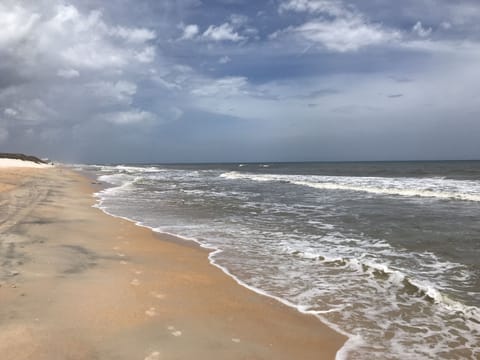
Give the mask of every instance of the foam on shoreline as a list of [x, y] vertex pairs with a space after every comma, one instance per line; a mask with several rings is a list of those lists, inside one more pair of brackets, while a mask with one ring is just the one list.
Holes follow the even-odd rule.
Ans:
[[[302, 263], [311, 260], [329, 269], [341, 268], [372, 289], [382, 289], [387, 296], [398, 297], [403, 305], [408, 306], [414, 303], [431, 309], [433, 314], [443, 314], [434, 319], [439, 320], [443, 315], [458, 317], [467, 323], [474, 333], [478, 333], [478, 308], [456, 300], [455, 294], [446, 292], [442, 282], [431, 283], [428, 278], [422, 277], [391, 261], [384, 261], [378, 256], [367, 256], [359, 250], [351, 250], [363, 244], [362, 238], [350, 238], [334, 231], [333, 225], [315, 223], [315, 226], [324, 226], [333, 231], [321, 238], [336, 247], [339, 239], [348, 244], [338, 251], [321, 251], [315, 247], [305, 248], [303, 243], [295, 245], [287, 241], [281, 249], [281, 256], [299, 258]], [[183, 181], [184, 178], [172, 171], [176, 175], [171, 178], [162, 174], [144, 174], [166, 171], [155, 167], [145, 168], [95, 166], [96, 170], [101, 170], [98, 180], [114, 185], [104, 189], [96, 194], [98, 201], [97, 207], [109, 215], [131, 221], [156, 232], [195, 242], [201, 247], [211, 250], [208, 256], [210, 264], [218, 268], [242, 286], [262, 295], [272, 298], [302, 313], [313, 315], [331, 328], [349, 339], [337, 353], [337, 359], [344, 359], [372, 346], [372, 340], [369, 335], [375, 332], [366, 333], [354, 326], [350, 327], [335, 319], [352, 316], [347, 302], [337, 307], [331, 303], [327, 306], [318, 308], [300, 298], [300, 301], [284, 292], [277, 292], [267, 285], [257, 282], [244, 281], [234, 275], [236, 270], [223, 262], [221, 253], [228, 254], [223, 246], [207, 240], [209, 236], [198, 235], [195, 231], [179, 234], [176, 226], [159, 227], [153, 222], [128, 212], [120, 216], [111, 214], [116, 212], [114, 208], [107, 207], [104, 201], [118, 194], [121, 198], [123, 193], [135, 193], [137, 187], [142, 188], [156, 181]], [[447, 183], [445, 188], [437, 184], [437, 178], [407, 179], [336, 177], [349, 184], [364, 185], [372, 192], [380, 185], [385, 186], [395, 196], [403, 185], [414, 190], [425, 190], [427, 194], [432, 195], [429, 191], [436, 190], [435, 194], [440, 196], [425, 196], [443, 199], [452, 191], [459, 195], [470, 195], [463, 190], [471, 182], [464, 180], [441, 180]], [[453, 271], [459, 279], [468, 278], [465, 272], [455, 271], [460, 264], [440, 260], [433, 253], [425, 252], [412, 260], [419, 261], [425, 273], [434, 275], [439, 273], [440, 268]], [[386, 242], [369, 239], [367, 249], [373, 254], [395, 254], [395, 258], [411, 258], [401, 248], [398, 252]], [[303, 185], [317, 188], [309, 184], [301, 184], [289, 181], [298, 177], [312, 177], [318, 180], [320, 176], [294, 175], [254, 174], [256, 181], [278, 181], [283, 184]], [[185, 193], [202, 196], [208, 193], [210, 197], [220, 194], [233, 194], [233, 192], [222, 192], [222, 187], [218, 187], [210, 192], [200, 187], [185, 186], [177, 190]], [[387, 345], [399, 353], [404, 349], [399, 335], [400, 340], [394, 339]], [[450, 351], [449, 343], [456, 335], [452, 333], [451, 340], [446, 337], [443, 348], [438, 345], [435, 351]], [[419, 344], [410, 354], [427, 354], [431, 351]], [[437, 334], [441, 325], [428, 331], [426, 326], [418, 325], [418, 331], [427, 331], [431, 334]], [[379, 315], [384, 309], [399, 310], [395, 306], [396, 302], [392, 300], [393, 306], [379, 307]], [[363, 305], [372, 310], [369, 315], [377, 312], [363, 297]], [[475, 343], [474, 335], [464, 337], [469, 344]], [[199, 176], [197, 171], [190, 171], [189, 175], [194, 174], [192, 181], [196, 181]], [[235, 199], [247, 200], [246, 204], [250, 204], [248, 197], [235, 196]], [[468, 200], [457, 196], [448, 196], [451, 200]], [[229, 172], [213, 173], [222, 178]], [[170, 185], [162, 184], [162, 189], [171, 189]], [[309, 292], [307, 296], [315, 296], [315, 292]], [[250, 175], [239, 180], [250, 180]], [[234, 173], [234, 178], [244, 174]], [[411, 335], [405, 331], [409, 340]], [[372, 191], [370, 185], [376, 185]], [[421, 196], [415, 192], [414, 197]]]
[[[337, 352], [335, 360], [346, 360], [349, 352], [364, 342], [361, 337], [362, 336], [349, 334], [322, 316], [322, 313], [337, 311], [339, 309], [331, 309], [323, 312], [310, 310], [306, 307], [297, 305], [283, 298], [271, 294], [259, 288], [249, 285], [230, 272], [227, 268], [219, 264], [215, 260], [215, 256], [224, 251], [210, 244], [204, 243], [193, 237], [188, 237], [165, 231], [160, 228], [155, 228], [147, 225], [142, 222], [124, 216], [116, 215], [110, 212], [102, 205], [103, 201], [103, 192], [108, 192], [108, 190], [117, 189], [118, 185], [113, 187], [104, 189], [93, 194], [97, 201], [92, 207], [97, 208], [106, 214], [112, 217], [122, 219], [130, 222], [140, 227], [146, 228], [157, 234], [171, 236], [181, 241], [187, 241], [195, 243], [201, 248], [209, 250], [208, 259], [209, 263], [222, 271], [226, 275], [234, 280], [237, 284], [258, 294], [275, 300], [284, 305], [297, 311], [302, 314], [314, 316], [322, 323], [339, 334], [344, 336], [348, 339]], [[119, 187], [128, 186], [131, 182], [127, 182]]]
[[[34, 353], [39, 360], [47, 360], [53, 357], [87, 359], [95, 358], [144, 359], [158, 353], [164, 358], [249, 358], [258, 354], [267, 358], [286, 359], [296, 358], [315, 359], [332, 359], [346, 339], [325, 326], [318, 326], [314, 318], [301, 316], [288, 309], [272, 305], [270, 301], [240, 287], [206, 261], [206, 253], [195, 246], [184, 246], [178, 241], [159, 241], [153, 232], [102, 214], [93, 208], [92, 180], [80, 174], [57, 167], [47, 171], [2, 170], [2, 181], [21, 185], [17, 191], [2, 199], [9, 204], [7, 216], [11, 224], [19, 224], [19, 230], [11, 233], [2, 226], [2, 243], [11, 251], [2, 255], [5, 265], [0, 275], [0, 317], [5, 320], [0, 328], [0, 351], [3, 360], [25, 358]], [[86, 293], [95, 293], [95, 297], [81, 297]]]

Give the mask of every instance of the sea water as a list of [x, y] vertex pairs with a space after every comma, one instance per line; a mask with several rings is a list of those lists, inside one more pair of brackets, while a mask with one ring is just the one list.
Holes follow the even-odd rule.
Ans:
[[350, 338], [336, 357], [352, 359], [480, 359], [480, 162], [379, 162], [375, 163], [293, 163], [170, 165], [83, 165], [76, 168], [91, 172], [108, 187], [97, 194], [99, 207], [110, 214], [127, 218], [158, 231], [177, 235], [213, 249], [209, 259], [243, 285], [279, 300], [303, 312], [312, 314]]

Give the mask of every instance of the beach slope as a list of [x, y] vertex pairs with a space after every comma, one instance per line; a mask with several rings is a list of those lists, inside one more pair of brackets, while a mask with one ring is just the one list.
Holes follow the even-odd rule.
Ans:
[[269, 298], [257, 294], [239, 285], [219, 269], [210, 265], [207, 259], [208, 252], [192, 243], [156, 234], [125, 220], [112, 217], [93, 207], [93, 184], [81, 175], [60, 167], [46, 169], [5, 167], [0, 169], [0, 352], [2, 360], [45, 359], [216, 359], [332, 359], [346, 339], [325, 326], [316, 318], [301, 314]]

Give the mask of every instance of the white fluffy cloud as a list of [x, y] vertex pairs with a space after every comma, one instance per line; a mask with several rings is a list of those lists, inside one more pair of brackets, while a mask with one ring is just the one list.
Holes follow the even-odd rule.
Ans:
[[355, 51], [367, 46], [377, 45], [400, 39], [401, 36], [399, 32], [386, 30], [377, 25], [368, 24], [357, 18], [346, 18], [344, 19], [338, 19], [331, 21], [320, 19], [309, 21], [298, 27], [291, 28], [287, 31], [296, 34], [297, 34], [310, 41], [319, 44], [332, 51], [342, 52]]
[[[41, 41], [51, 46], [53, 41], [64, 46], [59, 52], [65, 61], [75, 67], [99, 68], [112, 67], [122, 67], [133, 61], [147, 62], [152, 61], [152, 50], [146, 43], [155, 38], [155, 32], [142, 28], [130, 28], [118, 26], [109, 26], [103, 21], [101, 12], [93, 11], [86, 15], [80, 14], [74, 6], [58, 6], [56, 15], [44, 24], [44, 29], [40, 29], [42, 36]], [[114, 39], [123, 40], [123, 44], [118, 44]], [[144, 51], [149, 53], [146, 57]]]
[[150, 123], [156, 120], [156, 116], [153, 113], [136, 109], [130, 111], [126, 111], [112, 112], [108, 113], [99, 115], [99, 119], [118, 125], [129, 125], [145, 123]]
[[292, 26], [284, 30], [278, 31], [272, 34], [271, 38], [279, 38], [286, 35], [291, 35], [298, 36], [302, 39], [306, 40], [312, 44], [317, 44], [330, 51], [339, 52], [344, 52], [355, 51], [368, 46], [377, 45], [393, 41], [399, 40], [401, 36], [400, 32], [386, 28], [379, 24], [373, 24], [368, 21], [365, 16], [354, 9], [346, 7], [341, 1], [329, 0], [289, 0], [281, 3], [279, 7], [279, 12], [282, 13], [290, 11], [304, 13], [315, 16], [313, 19], [308, 20], [301, 25], [297, 26]]
[[[182, 34], [179, 38], [179, 40], [189, 40], [196, 39], [201, 40], [201, 39], [210, 41], [219, 42], [227, 41], [234, 42], [239, 42], [248, 38], [247, 34], [256, 35], [256, 29], [246, 26], [249, 18], [243, 15], [234, 14], [229, 17], [229, 21], [217, 26], [218, 25], [210, 25], [202, 34], [198, 25], [194, 24], [184, 25], [182, 22], [178, 27], [182, 30]], [[239, 33], [242, 29], [243, 34]]]
[[190, 24], [188, 25], [180, 25], [183, 31], [183, 33], [180, 39], [183, 40], [187, 40], [192, 39], [198, 35], [199, 33], [199, 29], [198, 25], [194, 24]]
[[0, 40], [1, 52], [6, 52], [27, 62], [33, 59], [63, 63], [65, 69], [83, 67], [91, 68], [122, 67], [132, 61], [139, 60], [137, 55], [148, 48], [148, 42], [156, 37], [155, 32], [144, 28], [134, 28], [119, 26], [110, 26], [104, 21], [101, 11], [92, 11], [87, 14], [82, 14], [74, 5], [56, 5], [51, 12], [46, 11], [45, 14], [40, 14], [21, 5], [10, 6], [0, 5]]
[[412, 31], [415, 33], [419, 36], [422, 37], [426, 37], [430, 35], [432, 31], [432, 28], [424, 28], [421, 22], [419, 21], [413, 26]]
[[7, 134], [28, 138], [32, 132], [42, 134], [48, 129], [48, 135], [63, 137], [77, 124], [98, 118], [100, 113], [107, 114], [101, 118], [112, 124], [146, 123], [155, 119], [153, 114], [134, 103], [134, 98], [138, 88], [133, 79], [144, 71], [145, 65], [150, 66], [155, 60], [156, 52], [153, 43], [157, 36], [155, 31], [142, 27], [132, 27], [107, 21], [100, 10], [84, 11], [67, 2], [47, 2], [41, 6], [32, 1], [18, 2], [0, 1], [0, 56], [2, 63], [0, 70], [0, 86], [0, 108], [4, 108], [2, 128]]
[[279, 12], [281, 13], [289, 11], [301, 12], [316, 13], [324, 13], [333, 16], [344, 16], [349, 14], [350, 12], [345, 8], [341, 2], [334, 0], [288, 0], [282, 2], [279, 7]]
[[215, 41], [231, 41], [236, 42], [241, 41], [247, 38], [241, 35], [240, 35], [230, 23], [224, 23], [218, 26], [210, 25], [207, 29], [203, 34], [203, 38]]
[[144, 28], [128, 28], [121, 26], [117, 26], [109, 29], [108, 33], [113, 36], [121, 38], [129, 42], [134, 43], [144, 43], [148, 41], [152, 40], [156, 38], [155, 32]]
[[0, 47], [5, 49], [26, 39], [38, 23], [41, 16], [37, 13], [30, 12], [21, 6], [8, 7], [0, 3], [0, 30]]
[[19, 112], [14, 109], [10, 108], [6, 108], [4, 111], [4, 114], [8, 116], [16, 116], [18, 113]]

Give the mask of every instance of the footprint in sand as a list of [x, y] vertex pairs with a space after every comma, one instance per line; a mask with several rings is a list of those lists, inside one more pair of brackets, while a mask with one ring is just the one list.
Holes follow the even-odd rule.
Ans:
[[140, 281], [138, 279], [134, 279], [129, 283], [134, 286], [138, 286], [140, 285]]
[[125, 254], [121, 253], [117, 253], [117, 256], [121, 257], [125, 257]]
[[143, 273], [142, 271], [138, 270], [133, 270], [133, 273], [137, 275], [139, 275]]
[[123, 265], [125, 265], [129, 262], [123, 260], [119, 262]]
[[231, 338], [232, 342], [236, 343], [240, 343], [240, 339], [236, 338], [232, 338], [232, 340]]
[[159, 360], [160, 358], [160, 353], [155, 351], [156, 352], [153, 352], [146, 357], [145, 358], [144, 360]]
[[151, 295], [156, 298], [159, 299], [164, 299], [166, 296], [163, 294], [162, 294], [155, 292], [151, 292]]
[[113, 247], [112, 249], [116, 251], [120, 249], [118, 246]]
[[154, 307], [150, 307], [149, 309], [145, 311], [145, 314], [151, 317], [155, 316], [156, 314], [156, 309]]
[[178, 337], [182, 335], [182, 332], [180, 330], [176, 330], [175, 327], [171, 326], [168, 326], [167, 328], [173, 336]]

